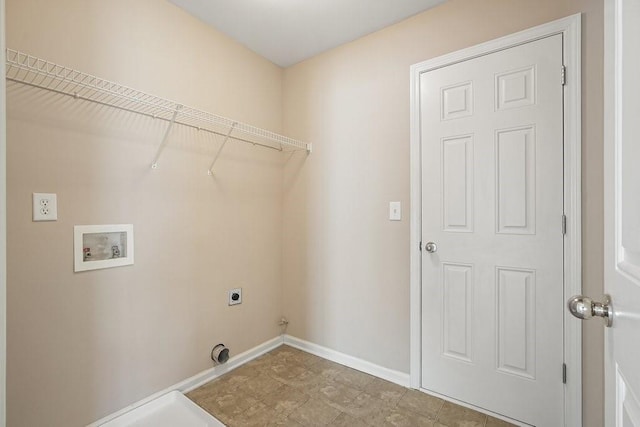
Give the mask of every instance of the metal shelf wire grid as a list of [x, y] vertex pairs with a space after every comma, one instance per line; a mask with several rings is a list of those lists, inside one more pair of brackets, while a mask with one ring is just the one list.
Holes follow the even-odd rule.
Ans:
[[166, 121], [207, 131], [224, 136], [233, 128], [233, 133], [230, 138], [240, 141], [284, 151], [302, 150], [311, 151], [311, 145], [304, 142], [227, 118], [193, 108], [134, 89], [33, 56], [11, 49], [6, 49], [6, 80], [21, 83], [62, 94]]

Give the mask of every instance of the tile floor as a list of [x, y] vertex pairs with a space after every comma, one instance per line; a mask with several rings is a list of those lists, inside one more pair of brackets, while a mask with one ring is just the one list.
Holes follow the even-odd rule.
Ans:
[[284, 345], [187, 394], [188, 397], [229, 427], [242, 426], [316, 426], [324, 425], [357, 427], [361, 426], [454, 427], [504, 427], [513, 425], [502, 421], [414, 390], [409, 389]]

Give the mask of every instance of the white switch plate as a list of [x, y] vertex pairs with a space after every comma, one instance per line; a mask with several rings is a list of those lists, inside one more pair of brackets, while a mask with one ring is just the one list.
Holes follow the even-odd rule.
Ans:
[[54, 193], [33, 193], [33, 221], [57, 221], [57, 195]]
[[400, 221], [401, 219], [401, 202], [397, 201], [398, 202], [390, 202], [389, 205], [389, 220], [396, 221]]

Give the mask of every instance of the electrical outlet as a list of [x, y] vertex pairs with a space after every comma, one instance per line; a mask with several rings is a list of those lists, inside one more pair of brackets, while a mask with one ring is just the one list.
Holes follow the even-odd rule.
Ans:
[[242, 288], [236, 288], [228, 291], [228, 306], [240, 304], [242, 303]]
[[54, 193], [33, 193], [33, 221], [57, 221], [57, 195]]

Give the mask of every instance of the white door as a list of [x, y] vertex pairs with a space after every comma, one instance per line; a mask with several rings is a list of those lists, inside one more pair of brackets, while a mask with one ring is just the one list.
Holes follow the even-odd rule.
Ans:
[[549, 37], [424, 73], [420, 77], [420, 115], [422, 158], [422, 242], [436, 243], [422, 251], [422, 388], [538, 427], [563, 425], [563, 263], [563, 140], [562, 35]]
[[611, 296], [613, 311], [612, 327], [606, 329], [605, 339], [606, 423], [608, 427], [640, 427], [640, 167], [640, 52], [638, 44], [640, 40], [640, 0], [606, 0], [607, 53], [606, 62], [607, 77], [605, 81], [607, 100], [605, 107], [605, 198], [605, 230], [606, 236], [605, 259], [605, 292]]

